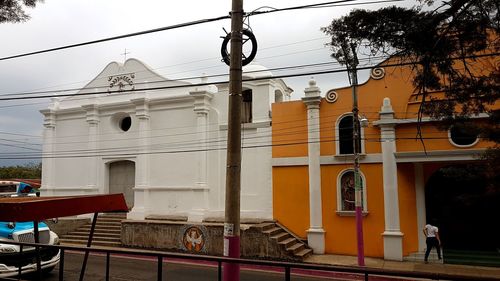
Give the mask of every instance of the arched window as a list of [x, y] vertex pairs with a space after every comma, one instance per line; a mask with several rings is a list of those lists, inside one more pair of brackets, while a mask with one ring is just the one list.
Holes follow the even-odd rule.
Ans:
[[[355, 187], [354, 172], [351, 168], [340, 173], [337, 184], [337, 212], [355, 212]], [[362, 190], [362, 201], [363, 211], [366, 212], [367, 210], [365, 181], [363, 176], [360, 172], [360, 183]]]
[[281, 91], [277, 90], [275, 90], [275, 101], [276, 103], [283, 102], [283, 93]]
[[243, 90], [242, 95], [241, 117], [241, 122], [244, 123], [252, 123], [252, 101], [253, 99], [252, 94], [252, 90], [250, 89], [245, 89], [247, 90]]
[[[337, 122], [336, 130], [337, 140], [337, 154], [354, 154], [353, 132], [354, 128], [353, 123], [353, 114], [344, 114]], [[358, 140], [358, 144], [360, 148], [359, 154], [364, 152], [362, 138], [363, 134], [363, 130], [360, 126], [360, 137]]]

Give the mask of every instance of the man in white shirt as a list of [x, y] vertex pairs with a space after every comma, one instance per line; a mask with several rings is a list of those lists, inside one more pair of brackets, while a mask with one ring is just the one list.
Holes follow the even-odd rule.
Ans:
[[441, 244], [438, 227], [428, 224], [424, 227], [423, 231], [426, 237], [426, 246], [427, 246], [425, 254], [425, 263], [429, 262], [428, 261], [428, 257], [432, 248], [432, 247], [436, 247], [437, 252], [439, 260], [441, 260], [441, 252], [440, 250]]

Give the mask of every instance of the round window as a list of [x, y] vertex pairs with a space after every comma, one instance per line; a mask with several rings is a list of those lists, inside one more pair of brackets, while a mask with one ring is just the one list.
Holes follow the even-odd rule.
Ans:
[[131, 118], [132, 117], [128, 116], [123, 118], [119, 121], [119, 128], [124, 131], [126, 132], [127, 131], [130, 129], [132, 122]]
[[473, 145], [477, 143], [478, 139], [478, 135], [475, 131], [470, 129], [470, 128], [458, 126], [452, 126], [449, 131], [449, 136], [452, 143], [453, 144], [459, 147], [468, 147]]

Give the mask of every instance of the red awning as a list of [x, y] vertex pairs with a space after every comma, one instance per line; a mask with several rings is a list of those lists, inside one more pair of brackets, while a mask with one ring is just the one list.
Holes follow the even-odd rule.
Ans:
[[89, 213], [114, 212], [127, 212], [128, 208], [125, 202], [123, 194], [108, 194], [104, 195], [72, 196], [44, 197], [22, 197], [0, 198], [0, 221], [13, 221], [17, 222], [30, 221], [39, 221], [52, 218], [71, 216]]

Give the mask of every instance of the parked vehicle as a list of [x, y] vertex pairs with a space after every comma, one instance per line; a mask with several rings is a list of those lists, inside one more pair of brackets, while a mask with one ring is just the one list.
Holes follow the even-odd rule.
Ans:
[[[0, 278], [15, 276], [19, 274], [19, 267], [21, 267], [21, 274], [37, 271], [37, 261], [35, 247], [22, 247], [22, 251], [20, 245], [5, 244], [1, 241], [11, 241], [29, 243], [35, 243], [34, 226], [34, 222], [26, 222], [0, 221]], [[39, 192], [28, 184], [22, 182], [12, 181], [0, 181], [0, 197], [38, 196]], [[40, 247], [39, 252], [40, 253], [41, 267], [44, 272], [49, 272], [59, 263], [60, 257], [58, 249]], [[39, 236], [39, 243], [47, 245], [55, 245], [59, 244], [59, 238], [57, 234], [50, 230], [46, 223], [38, 222]]]

